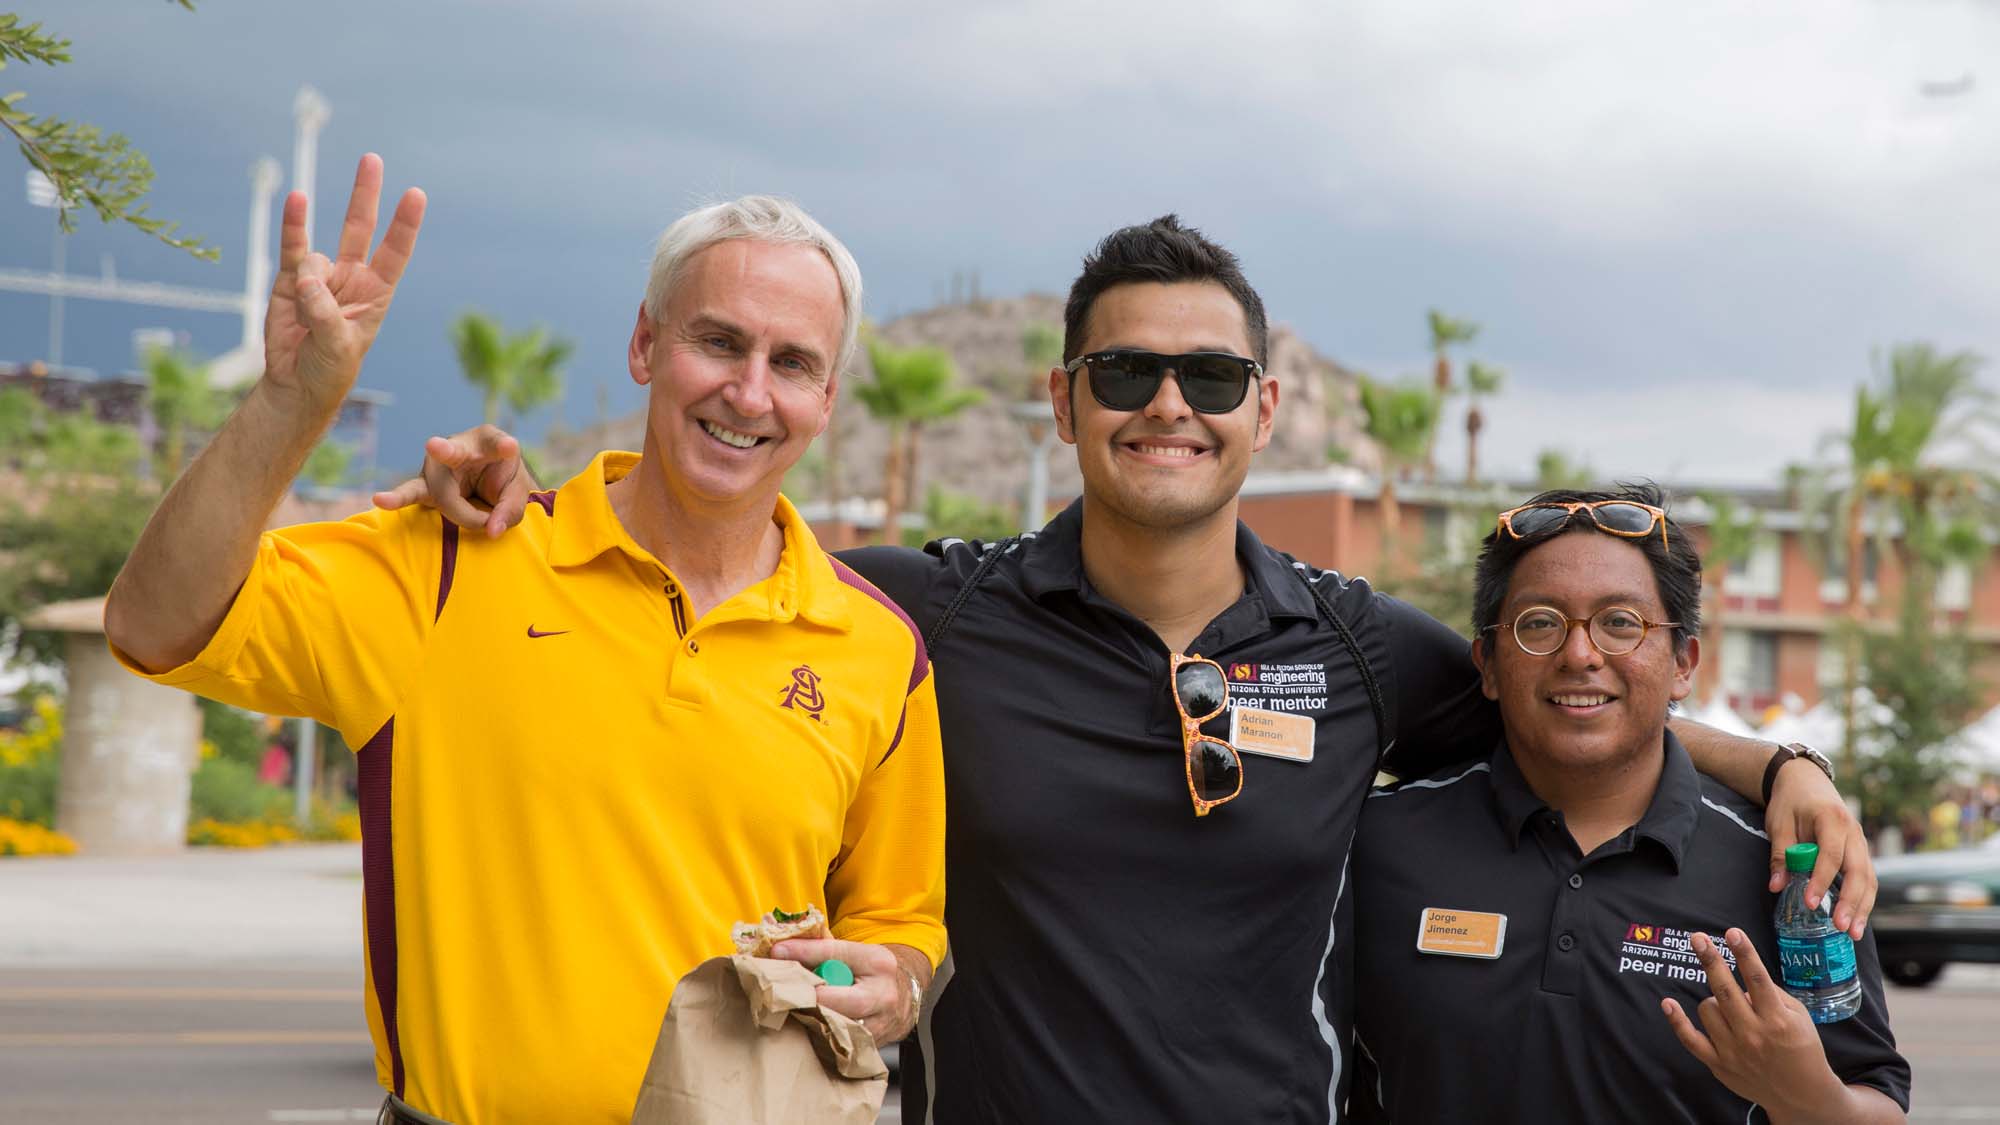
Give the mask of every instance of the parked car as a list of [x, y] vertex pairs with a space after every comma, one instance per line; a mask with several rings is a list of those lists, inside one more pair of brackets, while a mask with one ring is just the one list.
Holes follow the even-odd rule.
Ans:
[[1877, 861], [1880, 892], [1870, 924], [1878, 945], [1884, 977], [1897, 984], [1920, 987], [1934, 982], [1948, 962], [2000, 962], [2000, 834], [1973, 848], [1885, 857]]

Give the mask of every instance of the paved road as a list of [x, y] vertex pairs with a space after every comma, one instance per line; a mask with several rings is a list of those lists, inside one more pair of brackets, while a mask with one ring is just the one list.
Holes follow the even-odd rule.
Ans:
[[[379, 1098], [362, 1004], [358, 848], [325, 846], [260, 853], [211, 853], [157, 860], [0, 860], [0, 1123], [31, 1122], [53, 1125], [267, 1125], [285, 1122], [370, 1121]], [[1888, 1000], [1902, 1046], [1917, 1072], [1913, 1122], [2000, 1122], [2000, 966], [1954, 966], [1932, 989], [1890, 989]], [[901, 1119], [893, 1104], [882, 1116], [884, 1125]]]
[[[0, 859], [0, 1125], [267, 1125], [274, 1122], [373, 1121], [380, 1098], [363, 1006], [359, 845], [322, 845], [242, 852], [209, 849], [149, 859]], [[900, 1120], [893, 1088], [882, 1125]]]
[[0, 970], [0, 1120], [82, 1125], [142, 1122], [164, 1125], [265, 1125], [270, 1122], [373, 1120], [372, 1106], [380, 1100], [361, 1000], [359, 965], [349, 969], [252, 970], [97, 969]]
[[2000, 1122], [2000, 966], [1955, 965], [1933, 986], [1922, 989], [1888, 988], [1887, 999], [1900, 1050], [1911, 1060], [1914, 1076], [1912, 1122]]
[[[301, 968], [294, 971], [193, 969], [0, 970], [0, 1122], [30, 1121], [52, 1125], [268, 1125], [285, 1122], [369, 1121], [379, 1097], [362, 1009], [359, 965], [349, 969]], [[1889, 1000], [1904, 1048], [1915, 1064], [1918, 1095], [1913, 1121], [2000, 1123], [2000, 969], [1957, 967], [1930, 990], [1891, 989]], [[892, 1106], [881, 1119], [887, 1125], [901, 1119]]]

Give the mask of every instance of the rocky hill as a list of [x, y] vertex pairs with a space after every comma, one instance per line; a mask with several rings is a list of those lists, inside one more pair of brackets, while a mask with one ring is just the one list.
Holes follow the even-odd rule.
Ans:
[[[964, 381], [985, 391], [987, 400], [956, 417], [924, 428], [914, 496], [919, 505], [926, 489], [935, 485], [993, 504], [1018, 504], [1028, 476], [1027, 449], [1020, 424], [1007, 414], [1010, 404], [1045, 399], [1045, 371], [1031, 371], [1022, 354], [1022, 335], [1032, 323], [1061, 327], [1063, 300], [1048, 294], [948, 304], [903, 316], [878, 327], [881, 338], [899, 346], [926, 344], [942, 347], [953, 356]], [[1269, 365], [1282, 390], [1273, 443], [1252, 464], [1258, 472], [1325, 466], [1330, 448], [1339, 449], [1345, 461], [1372, 472], [1380, 464], [1373, 445], [1362, 433], [1355, 375], [1316, 351], [1281, 324], [1271, 329]], [[829, 437], [823, 437], [786, 487], [798, 501], [827, 499], [830, 489], [845, 497], [879, 497], [888, 435], [854, 397], [843, 396]], [[546, 444], [551, 470], [572, 471], [602, 447], [638, 449], [642, 440], [643, 411], [580, 430], [551, 433]], [[1073, 495], [1081, 488], [1073, 456], [1060, 445], [1051, 458], [1051, 498]], [[864, 349], [848, 379], [873, 378]]]

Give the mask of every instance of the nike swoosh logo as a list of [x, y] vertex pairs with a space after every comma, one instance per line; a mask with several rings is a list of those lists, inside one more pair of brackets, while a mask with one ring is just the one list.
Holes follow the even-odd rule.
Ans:
[[561, 635], [565, 635], [569, 630], [553, 631], [538, 631], [531, 624], [527, 629], [527, 636], [530, 638], [538, 638]]

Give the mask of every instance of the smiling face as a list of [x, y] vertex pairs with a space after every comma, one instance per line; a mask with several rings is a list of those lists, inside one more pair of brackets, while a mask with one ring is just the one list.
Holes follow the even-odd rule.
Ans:
[[[1134, 525], [1163, 530], [1183, 528], [1231, 506], [1248, 470], [1251, 454], [1268, 444], [1278, 395], [1276, 380], [1266, 373], [1235, 411], [1225, 415], [1199, 414], [1187, 406], [1173, 377], [1164, 379], [1150, 403], [1136, 411], [1113, 411], [1098, 403], [1088, 389], [1089, 370], [1078, 370], [1072, 394], [1070, 377], [1059, 369], [1051, 375], [1049, 390], [1061, 438], [1076, 446], [1087, 506], [1100, 508]], [[1211, 282], [1140, 283], [1118, 284], [1098, 296], [1090, 311], [1080, 354], [1125, 349], [1175, 354], [1203, 351], [1253, 355], [1243, 309], [1224, 287]]]
[[1530, 550], [1515, 563], [1498, 618], [1501, 627], [1481, 635], [1473, 649], [1486, 696], [1498, 702], [1509, 744], [1516, 754], [1555, 769], [1591, 771], [1620, 768], [1659, 753], [1670, 702], [1687, 696], [1699, 654], [1699, 641], [1688, 637], [1678, 652], [1673, 629], [1651, 629], [1633, 652], [1607, 657], [1596, 649], [1582, 624], [1572, 628], [1559, 650], [1541, 657], [1525, 653], [1513, 639], [1513, 623], [1523, 609], [1548, 605], [1569, 618], [1584, 619], [1609, 606], [1625, 606], [1652, 622], [1668, 620], [1651, 565], [1642, 549], [1614, 536], [1582, 529], [1559, 535]]
[[627, 359], [634, 381], [651, 387], [648, 409], [649, 439], [659, 450], [668, 487], [691, 504], [726, 504], [776, 493], [784, 475], [827, 424], [838, 387], [834, 365], [842, 337], [844, 311], [839, 280], [825, 255], [811, 246], [733, 238], [697, 252], [666, 299], [657, 323], [641, 309]]

